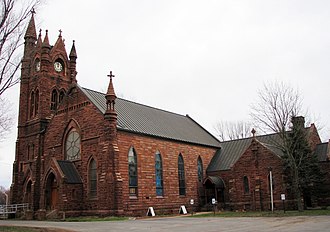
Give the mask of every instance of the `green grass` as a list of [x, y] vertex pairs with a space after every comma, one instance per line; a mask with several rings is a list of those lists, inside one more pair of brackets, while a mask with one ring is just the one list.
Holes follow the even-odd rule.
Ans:
[[272, 212], [268, 211], [264, 211], [260, 212], [261, 211], [255, 212], [234, 212], [230, 211], [220, 212], [213, 213], [197, 214], [192, 217], [209, 217], [213, 216], [220, 217], [278, 217], [299, 216], [313, 216], [326, 215], [330, 215], [330, 210], [323, 210], [319, 209], [321, 210], [305, 210], [301, 212], [297, 211], [286, 211], [284, 214], [284, 211], [276, 211]]
[[26, 227], [10, 226], [0, 226], [0, 231], [3, 232], [37, 232], [46, 231], [42, 228], [34, 228]]
[[68, 217], [70, 218], [66, 218], [65, 221], [70, 222], [85, 222], [102, 221], [119, 221], [128, 220], [128, 217]]

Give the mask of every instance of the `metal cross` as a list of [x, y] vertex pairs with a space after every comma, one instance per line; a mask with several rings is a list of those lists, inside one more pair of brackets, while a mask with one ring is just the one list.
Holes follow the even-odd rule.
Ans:
[[60, 34], [59, 36], [61, 36], [62, 30], [61, 29], [59, 30]]
[[111, 81], [113, 79], [111, 78], [116, 76], [112, 74], [112, 71], [110, 71], [110, 75], [106, 75], [109, 77], [110, 77]]
[[31, 11], [32, 14], [35, 14], [36, 13], [34, 8], [32, 8]]

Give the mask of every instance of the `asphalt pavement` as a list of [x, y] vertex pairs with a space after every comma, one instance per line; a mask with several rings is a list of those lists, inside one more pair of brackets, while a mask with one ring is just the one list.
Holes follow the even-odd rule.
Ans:
[[300, 216], [296, 217], [232, 217], [228, 218], [218, 217], [193, 218], [189, 217], [151, 218], [134, 220], [120, 221], [83, 222], [65, 222], [43, 221], [4, 220], [0, 220], [0, 225], [6, 225], [25, 226], [36, 227], [57, 228], [59, 232], [62, 229], [74, 231], [91, 231], [95, 232], [112, 231], [166, 231], [177, 232], [181, 231], [194, 232], [204, 232], [227, 231], [231, 232], [242, 231], [261, 231], [265, 232], [272, 231], [290, 232], [315, 231], [330, 231], [330, 216]]

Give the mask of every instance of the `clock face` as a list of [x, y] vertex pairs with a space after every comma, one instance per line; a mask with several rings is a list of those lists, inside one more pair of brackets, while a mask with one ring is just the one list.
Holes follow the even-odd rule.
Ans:
[[36, 71], [39, 72], [40, 70], [41, 65], [40, 61], [37, 61], [35, 67]]
[[56, 72], [61, 72], [63, 68], [61, 63], [57, 61], [54, 63], [54, 68]]

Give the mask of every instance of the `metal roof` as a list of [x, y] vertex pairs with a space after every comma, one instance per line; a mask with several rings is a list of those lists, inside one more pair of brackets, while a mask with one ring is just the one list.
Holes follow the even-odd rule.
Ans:
[[[207, 169], [207, 172], [210, 172], [224, 170], [229, 170], [236, 162], [250, 145], [252, 141], [252, 137], [247, 138], [221, 142], [221, 149], [218, 150], [213, 157]], [[268, 135], [257, 136], [256, 139], [263, 145], [269, 149], [275, 154], [279, 156], [283, 154], [281, 150], [278, 145], [280, 144], [280, 138], [278, 134], [270, 134]]]
[[75, 167], [75, 166], [71, 161], [57, 160], [57, 162], [62, 171], [66, 178], [66, 183], [73, 184], [78, 184], [82, 183], [82, 181], [78, 172]]
[[[131, 132], [144, 134], [162, 138], [208, 146], [215, 147], [220, 147], [220, 142], [212, 135], [200, 125], [187, 115], [186, 116], [177, 114], [145, 105], [130, 101], [121, 98], [117, 98], [115, 104], [115, 109], [118, 115], [117, 124], [117, 128], [120, 130], [125, 130]], [[105, 94], [78, 86], [98, 109], [104, 114], [106, 110], [106, 103]]]

